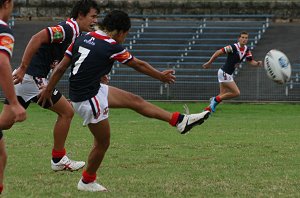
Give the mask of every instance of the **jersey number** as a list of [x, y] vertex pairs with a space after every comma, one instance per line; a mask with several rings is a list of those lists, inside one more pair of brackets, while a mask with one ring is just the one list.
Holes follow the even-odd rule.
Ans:
[[80, 66], [81, 66], [82, 62], [83, 62], [90, 52], [90, 50], [80, 46], [78, 50], [79, 53], [81, 54], [78, 60], [75, 62], [74, 67], [72, 73], [74, 75], [76, 75], [78, 71]]

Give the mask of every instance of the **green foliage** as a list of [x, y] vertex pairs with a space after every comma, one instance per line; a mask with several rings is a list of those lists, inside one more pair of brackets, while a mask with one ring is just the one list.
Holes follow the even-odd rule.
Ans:
[[[161, 121], [146, 118], [130, 110], [124, 109], [110, 109], [111, 137], [111, 144], [101, 168], [98, 172], [98, 181], [109, 189], [110, 193], [90, 193], [77, 191], [77, 183], [81, 176], [81, 172], [53, 172], [50, 167], [52, 143], [52, 130], [56, 117], [54, 113], [42, 109], [35, 105], [29, 106], [27, 122], [18, 123], [10, 131], [5, 131], [5, 135], [9, 157], [5, 177], [5, 189], [3, 197], [120, 197], [242, 197], [300, 197], [300, 143], [300, 104], [225, 104], [218, 106], [217, 112], [210, 117], [204, 124], [195, 128], [188, 135], [180, 135], [176, 129]], [[76, 115], [74, 119], [66, 145], [67, 152], [71, 159], [78, 160], [86, 160], [93, 141], [91, 134], [86, 127], [82, 127], [82, 120]], [[163, 108], [172, 111], [181, 110], [183, 103], [155, 103]], [[199, 111], [207, 104], [195, 103], [188, 103], [192, 113]]]

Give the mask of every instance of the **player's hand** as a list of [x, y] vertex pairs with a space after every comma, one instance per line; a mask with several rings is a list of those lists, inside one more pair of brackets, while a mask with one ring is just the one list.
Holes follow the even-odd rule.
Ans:
[[206, 69], [207, 69], [212, 67], [212, 64], [208, 62], [205, 63], [201, 66]]
[[25, 120], [26, 118], [26, 111], [23, 107], [18, 101], [16, 104], [11, 104], [7, 105], [11, 108], [11, 110], [14, 114], [15, 120], [14, 118], [14, 122], [21, 122]]
[[161, 72], [162, 76], [161, 74], [161, 78], [160, 80], [165, 83], [171, 84], [174, 83], [176, 78], [173, 74], [175, 74], [175, 71], [170, 69], [169, 70], [165, 70]]
[[263, 66], [263, 62], [261, 61], [257, 61], [257, 65], [258, 67], [262, 67]]
[[22, 67], [18, 67], [20, 68], [15, 69], [12, 74], [14, 84], [22, 83], [24, 76], [26, 72], [23, 68], [22, 70]]
[[44, 86], [40, 88], [40, 92], [38, 96], [37, 95], [38, 99], [37, 103], [43, 107], [44, 107], [47, 102], [51, 103], [50, 104], [51, 107], [53, 104], [51, 97], [52, 95], [52, 90], [48, 90], [47, 87], [48, 86]]
[[103, 84], [108, 84], [109, 82], [109, 76], [108, 75], [104, 75], [103, 77], [102, 75], [100, 82]]

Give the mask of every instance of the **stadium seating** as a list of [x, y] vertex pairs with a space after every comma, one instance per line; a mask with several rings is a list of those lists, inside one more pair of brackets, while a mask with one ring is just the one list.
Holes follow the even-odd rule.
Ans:
[[296, 63], [292, 64], [292, 73], [291, 77], [290, 82], [287, 83], [285, 88], [285, 95], [290, 97], [299, 96], [300, 94], [300, 63]]
[[[223, 63], [226, 57], [219, 57], [214, 64], [216, 67], [206, 70], [202, 69], [202, 64], [209, 60], [210, 56], [218, 49], [230, 44], [235, 43], [240, 32], [245, 31], [249, 32], [249, 40], [248, 45], [253, 49], [257, 44], [266, 30], [269, 26], [269, 15], [190, 15], [144, 16], [134, 15], [132, 21], [132, 27], [125, 44], [124, 44], [134, 56], [148, 62], [155, 67], [160, 70], [171, 68], [176, 71], [176, 85], [168, 86], [136, 72], [118, 63], [115, 64], [111, 73], [111, 83], [114, 85], [138, 94], [148, 99], [161, 99], [190, 100], [206, 99], [210, 96], [216, 93], [217, 84], [216, 71]], [[134, 86], [136, 82], [140, 86]]]

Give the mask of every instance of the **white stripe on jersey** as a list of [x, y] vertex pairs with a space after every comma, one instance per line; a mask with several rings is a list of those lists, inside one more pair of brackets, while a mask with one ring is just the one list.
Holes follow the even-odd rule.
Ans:
[[73, 30], [73, 35], [72, 42], [76, 41], [75, 40], [79, 35], [79, 27], [77, 23], [74, 19], [71, 18], [70, 21], [72, 22], [66, 21], [66, 25], [67, 23]]
[[50, 40], [52, 43], [53, 39], [53, 33], [51, 27], [47, 27], [48, 31], [50, 34]]
[[234, 52], [233, 51], [233, 50], [231, 46], [229, 45], [225, 47], [224, 48], [226, 54]]
[[72, 57], [72, 55], [73, 55], [71, 51], [67, 50], [66, 51], [65, 53]]
[[6, 25], [7, 27], [7, 23], [0, 19], [0, 24], [2, 25]]
[[9, 53], [10, 57], [12, 57], [12, 53], [8, 48], [1, 46], [0, 45], [0, 50], [3, 50]]

